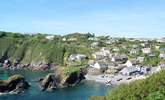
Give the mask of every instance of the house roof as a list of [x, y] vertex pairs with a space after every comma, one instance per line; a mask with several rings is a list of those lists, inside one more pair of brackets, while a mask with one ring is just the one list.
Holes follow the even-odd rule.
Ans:
[[115, 56], [112, 58], [117, 59], [123, 59], [128, 57], [126, 56]]
[[164, 51], [165, 53], [165, 48], [160, 48], [160, 51]]
[[122, 70], [120, 71], [125, 73], [129, 72], [133, 72], [138, 71], [138, 68], [133, 66], [129, 67], [126, 67]]
[[165, 61], [161, 61], [160, 64], [160, 65], [164, 65], [165, 63]]
[[138, 61], [134, 59], [130, 60], [127, 61], [129, 61], [133, 64], [138, 64]]

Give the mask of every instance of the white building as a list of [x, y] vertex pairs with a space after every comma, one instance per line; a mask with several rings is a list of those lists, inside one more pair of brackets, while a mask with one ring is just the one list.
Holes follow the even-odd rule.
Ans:
[[151, 53], [151, 48], [143, 48], [142, 51], [144, 54], [148, 54]]
[[91, 47], [94, 47], [92, 48], [99, 46], [100, 43], [98, 42], [93, 42], [92, 44], [91, 42]]
[[69, 38], [68, 41], [77, 41], [77, 38]]
[[70, 55], [68, 60], [71, 61], [81, 61], [86, 59], [88, 57], [86, 55], [80, 54], [73, 54], [71, 55]]
[[119, 48], [113, 48], [114, 53], [115, 52], [119, 52], [120, 51]]
[[130, 52], [130, 54], [137, 54], [139, 51], [140, 50], [134, 49], [133, 48]]
[[91, 65], [89, 66], [97, 69], [101, 69], [109, 67], [108, 66], [108, 65], [102, 62], [94, 62], [93, 64], [89, 64]]
[[127, 60], [127, 62], [125, 64], [127, 67], [134, 66], [138, 64], [139, 63], [135, 60]]
[[161, 61], [163, 62], [160, 62], [159, 67], [160, 65], [161, 69], [165, 69], [165, 61]]
[[139, 68], [134, 66], [129, 66], [131, 67], [126, 67], [121, 70], [120, 73], [124, 75], [130, 76], [130, 75], [139, 73], [140, 72]]
[[67, 39], [66, 38], [62, 38], [62, 41], [66, 41]]
[[97, 41], [100, 40], [96, 37], [91, 37], [93, 38], [89, 38], [87, 39], [93, 41]]
[[159, 49], [161, 47], [159, 46], [155, 46], [156, 49]]
[[101, 48], [103, 49], [100, 49], [100, 51], [93, 53], [92, 56], [96, 59], [104, 59], [106, 57], [111, 57], [112, 56], [109, 50], [104, 49], [106, 48]]
[[53, 36], [49, 35], [51, 36], [46, 36], [46, 39], [51, 40], [55, 39], [54, 38], [54, 36]]
[[141, 62], [139, 63], [143, 62], [145, 57], [137, 57], [137, 61]]
[[160, 53], [159, 57], [163, 59], [165, 59], [165, 53]]

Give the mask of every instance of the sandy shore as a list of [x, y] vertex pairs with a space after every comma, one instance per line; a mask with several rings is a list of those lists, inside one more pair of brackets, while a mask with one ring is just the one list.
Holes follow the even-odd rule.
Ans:
[[86, 80], [91, 80], [102, 83], [108, 85], [119, 85], [124, 83], [127, 84], [131, 82], [137, 80], [144, 79], [147, 77], [143, 75], [131, 76], [125, 76], [120, 74], [116, 75], [104, 74], [102, 75], [88, 75], [84, 76], [86, 77]]

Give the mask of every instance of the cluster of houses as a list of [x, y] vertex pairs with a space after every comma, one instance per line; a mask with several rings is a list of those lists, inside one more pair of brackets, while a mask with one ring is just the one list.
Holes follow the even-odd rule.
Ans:
[[[145, 57], [143, 56], [139, 56], [134, 59], [128, 59], [130, 58], [126, 55], [122, 55], [111, 53], [110, 50], [109, 50], [105, 48], [102, 48], [98, 51], [94, 52], [91, 54], [92, 58], [90, 59], [88, 64], [89, 66], [92, 70], [94, 69], [98, 71], [99, 70], [105, 73], [111, 74], [115, 74], [128, 75], [128, 76], [133, 75], [145, 75], [151, 73], [153, 73], [165, 68], [165, 61], [160, 62], [158, 66], [145, 66], [141, 64], [144, 61]], [[82, 61], [87, 58], [87, 56], [82, 54], [72, 54], [74, 55], [70, 55], [69, 60], [74, 61]], [[147, 47], [149, 48], [142, 48], [142, 52], [151, 56], [153, 56], [155, 55], [150, 52], [152, 52], [151, 48]], [[162, 59], [165, 59], [165, 49], [160, 49], [160, 53], [159, 57]], [[137, 51], [130, 51], [131, 55], [139, 51], [139, 50]]]
[[[89, 68], [97, 70], [104, 70], [104, 72], [114, 74], [119, 73], [123, 75], [130, 75], [143, 74], [153, 73], [158, 70], [160, 69], [164, 69], [165, 67], [165, 61], [160, 62], [158, 66], [157, 67], [153, 66], [146, 66], [142, 65], [143, 60], [144, 62], [145, 57], [143, 56], [139, 56], [134, 59], [128, 59], [130, 58], [126, 55], [120, 55], [115, 53], [111, 53], [110, 50], [109, 50], [105, 48], [101, 48], [100, 50], [92, 53], [91, 56], [92, 56], [90, 60], [89, 58], [89, 62], [88, 64]], [[81, 54], [73, 54], [69, 56], [68, 60], [73, 62], [78, 61], [82, 61], [88, 58], [86, 57], [88, 56]], [[142, 48], [142, 52], [145, 54], [148, 54], [149, 56], [153, 56], [155, 55], [150, 52], [152, 52], [151, 48], [147, 47], [148, 48]], [[160, 48], [160, 53], [159, 57], [162, 59], [165, 59], [165, 50], [163, 47], [161, 50]], [[133, 54], [140, 51], [139, 50], [138, 48], [137, 52], [134, 45], [133, 48], [134, 46], [135, 51], [130, 51], [131, 54]], [[152, 67], [154, 68], [154, 70], [152, 70]], [[156, 69], [155, 71], [155, 67]]]
[[[121, 42], [119, 38], [112, 38], [108, 37], [107, 40], [104, 41], [97, 37], [91, 37], [87, 39], [90, 41], [92, 41], [90, 45], [93, 51], [94, 52], [90, 55], [92, 56], [87, 57], [87, 55], [81, 54], [72, 54], [68, 57], [68, 61], [71, 62], [81, 62], [89, 58], [88, 60], [88, 64], [89, 68], [97, 70], [105, 70], [102, 72], [106, 73], [117, 74], [128, 75], [145, 74], [152, 73], [160, 69], [164, 69], [165, 65], [165, 48], [161, 47], [160, 47], [159, 43], [165, 42], [164, 39], [148, 39], [143, 38], [135, 39], [124, 39], [127, 41], [134, 42], [134, 44], [125, 44], [119, 43], [119, 45], [117, 44], [119, 41]], [[155, 59], [158, 55], [158, 59], [162, 59], [158, 62], [157, 66], [154, 66], [144, 65], [145, 60], [146, 62], [146, 57], [151, 58], [151, 57], [155, 57]], [[102, 42], [103, 42], [108, 45], [104, 47], [103, 47], [98, 50], [98, 48], [95, 48]], [[64, 38], [61, 40], [66, 41], [77, 41], [77, 38]], [[124, 49], [127, 50], [127, 54], [123, 52], [120, 51]], [[155, 41], [155, 40], [158, 42], [156, 43], [152, 43], [153, 40]], [[155, 51], [157, 51], [160, 53], [155, 53]], [[137, 44], [136, 41], [139, 41]]]

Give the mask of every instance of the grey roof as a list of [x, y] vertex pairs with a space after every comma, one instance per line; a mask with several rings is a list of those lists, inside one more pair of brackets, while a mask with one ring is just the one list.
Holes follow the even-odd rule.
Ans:
[[125, 67], [121, 72], [127, 72], [125, 73], [129, 72], [133, 72], [138, 71], [138, 68], [133, 66], [129, 67]]

